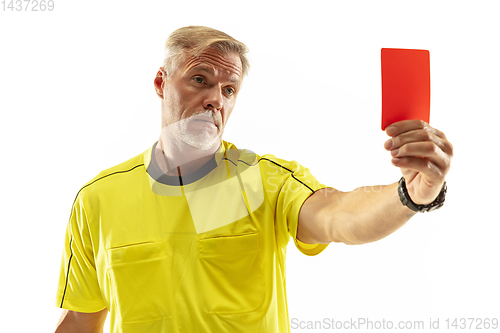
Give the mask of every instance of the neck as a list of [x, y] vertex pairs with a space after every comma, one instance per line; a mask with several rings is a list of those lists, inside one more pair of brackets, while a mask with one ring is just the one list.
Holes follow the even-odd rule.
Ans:
[[172, 140], [166, 141], [161, 136], [158, 143], [156, 146], [155, 154], [158, 164], [164, 173], [168, 175], [185, 176], [195, 172], [208, 162], [220, 148], [220, 140], [211, 148], [206, 150], [202, 150], [181, 142], [176, 144]]

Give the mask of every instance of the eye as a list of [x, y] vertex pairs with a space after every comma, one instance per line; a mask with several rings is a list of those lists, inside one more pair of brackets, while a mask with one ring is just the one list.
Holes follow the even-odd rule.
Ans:
[[201, 84], [205, 82], [204, 78], [199, 76], [195, 76], [193, 79], [194, 81]]
[[233, 95], [235, 91], [233, 88], [227, 88], [225, 89], [227, 94], [229, 95]]

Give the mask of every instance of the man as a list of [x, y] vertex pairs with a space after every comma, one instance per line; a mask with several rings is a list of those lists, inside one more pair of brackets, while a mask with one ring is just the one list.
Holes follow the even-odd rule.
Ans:
[[245, 45], [222, 32], [204, 27], [187, 27], [176, 30], [167, 40], [165, 62], [154, 78], [154, 87], [161, 100], [162, 130], [158, 142], [145, 152], [117, 166], [102, 172], [80, 190], [75, 200], [68, 226], [57, 297], [57, 306], [65, 309], [56, 332], [100, 332], [109, 310], [111, 332], [290, 332], [286, 300], [285, 269], [286, 246], [291, 236], [300, 251], [308, 255], [317, 255], [332, 242], [359, 244], [376, 241], [397, 230], [418, 211], [442, 206], [446, 189], [444, 185], [453, 151], [452, 146], [443, 133], [420, 121], [404, 121], [393, 124], [385, 130], [390, 137], [384, 147], [391, 151], [393, 164], [401, 169], [404, 179], [375, 191], [368, 188], [344, 193], [321, 184], [301, 165], [268, 155], [260, 156], [248, 150], [240, 150], [221, 138], [248, 69]]

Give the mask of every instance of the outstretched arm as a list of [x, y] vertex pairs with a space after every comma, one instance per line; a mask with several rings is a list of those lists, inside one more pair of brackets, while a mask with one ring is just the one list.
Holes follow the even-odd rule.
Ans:
[[[400, 202], [397, 190], [398, 182], [390, 185], [362, 187], [350, 192], [343, 192], [330, 188], [319, 190], [306, 200], [300, 211], [297, 234], [297, 238], [304, 243], [319, 243], [342, 242], [348, 244], [360, 244], [372, 242], [384, 238], [404, 225], [415, 213]], [[405, 179], [408, 192], [412, 201], [418, 204], [429, 204], [438, 196], [450, 167], [451, 159], [453, 155], [453, 147], [444, 134], [433, 128], [425, 122], [418, 120], [405, 120], [387, 127], [386, 132], [391, 138], [385, 143], [384, 147], [391, 152], [393, 165], [400, 168]]]

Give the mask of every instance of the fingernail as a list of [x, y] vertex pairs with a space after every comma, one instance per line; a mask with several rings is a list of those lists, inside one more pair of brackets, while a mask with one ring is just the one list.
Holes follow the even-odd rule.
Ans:
[[386, 141], [384, 145], [385, 150], [386, 149], [390, 149], [391, 148], [393, 144], [393, 140], [391, 139], [390, 139]]
[[393, 164], [395, 165], [399, 163], [400, 162], [400, 158], [393, 158], [392, 161]]
[[399, 152], [399, 148], [397, 149], [395, 149], [391, 151], [391, 155], [393, 156], [397, 156]]

